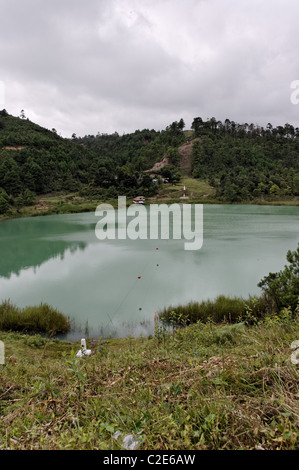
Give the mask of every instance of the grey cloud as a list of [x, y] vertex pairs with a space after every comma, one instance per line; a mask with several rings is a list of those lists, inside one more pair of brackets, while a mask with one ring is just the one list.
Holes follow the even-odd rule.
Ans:
[[241, 122], [254, 122], [263, 125], [271, 121], [275, 124], [298, 121], [299, 108], [290, 103], [290, 82], [299, 78], [297, 46], [298, 40], [297, 16], [299, 8], [297, 0], [287, 0], [283, 3], [276, 0], [257, 1], [213, 0], [208, 1], [190, 0], [100, 0], [55, 0], [48, 2], [41, 0], [0, 0], [0, 6], [4, 19], [0, 32], [0, 79], [6, 86], [6, 109], [15, 115], [23, 108], [31, 119], [50, 128], [54, 127], [64, 135], [104, 132], [131, 132], [138, 128], [162, 128], [182, 116], [189, 127], [194, 116], [226, 118]]

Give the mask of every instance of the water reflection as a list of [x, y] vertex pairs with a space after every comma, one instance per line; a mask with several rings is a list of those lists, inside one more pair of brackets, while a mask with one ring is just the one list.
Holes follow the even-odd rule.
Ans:
[[109, 336], [146, 335], [152, 332], [154, 313], [165, 306], [181, 304], [194, 300], [213, 298], [221, 294], [242, 296], [259, 295], [257, 284], [268, 272], [281, 270], [286, 262], [285, 256], [288, 249], [296, 249], [298, 241], [299, 207], [223, 206], [204, 206], [204, 241], [202, 249], [195, 251], [185, 251], [183, 240], [98, 240], [95, 235], [95, 227], [98, 220], [93, 213], [53, 216], [0, 222], [0, 301], [9, 298], [20, 307], [47, 302], [71, 318], [75, 328], [67, 339], [79, 339], [83, 333], [92, 336]]
[[[31, 267], [40, 267], [43, 263], [52, 258], [59, 258], [63, 260], [66, 251], [69, 250], [73, 253], [77, 250], [84, 250], [88, 244], [82, 240], [82, 232], [89, 232], [93, 226], [87, 224], [77, 223], [67, 216], [50, 216], [48, 217], [41, 217], [21, 219], [6, 221], [0, 223], [0, 252], [1, 256], [0, 269], [0, 276], [9, 278], [13, 274], [19, 274], [23, 269], [27, 269]], [[77, 239], [72, 240], [65, 237], [68, 234], [77, 234]]]

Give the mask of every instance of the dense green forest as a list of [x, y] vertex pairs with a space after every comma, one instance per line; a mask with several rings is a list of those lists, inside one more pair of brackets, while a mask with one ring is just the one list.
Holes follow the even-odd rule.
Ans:
[[[3, 109], [0, 113], [0, 213], [5, 213], [11, 205], [21, 205], [31, 204], [36, 195], [62, 191], [79, 191], [84, 195], [97, 195], [103, 198], [114, 198], [121, 194], [130, 196], [140, 192], [147, 196], [156, 194], [157, 189], [149, 175], [143, 172], [166, 154], [169, 148], [176, 148], [184, 141], [183, 124], [171, 126], [164, 131], [144, 130], [121, 136], [116, 133], [109, 135], [86, 136], [78, 139], [74, 134], [71, 139], [61, 138], [55, 129], [49, 130], [33, 123], [21, 113], [21, 117], [13, 117]], [[163, 171], [170, 176], [174, 168], [171, 164]]]
[[205, 123], [199, 118], [195, 118], [192, 125], [195, 136], [200, 138], [194, 143], [193, 152], [193, 176], [199, 178], [208, 180], [212, 186], [217, 188], [216, 196], [229, 202], [238, 202], [261, 198], [289, 198], [299, 195], [299, 129], [289, 124], [283, 126], [273, 127], [269, 122], [266, 128], [249, 124], [238, 124], [228, 119], [223, 123], [213, 118]]
[[167, 158], [167, 164], [160, 169], [160, 176], [174, 183], [180, 179], [180, 148], [189, 141], [193, 142], [189, 176], [208, 182], [215, 190], [216, 199], [225, 202], [248, 202], [258, 200], [275, 200], [292, 199], [299, 195], [299, 130], [290, 124], [274, 127], [269, 123], [266, 128], [250, 124], [239, 124], [227, 119], [223, 122], [212, 118], [205, 121], [199, 117], [194, 118], [190, 130], [186, 132], [184, 119], [174, 122], [161, 131], [145, 129], [129, 134], [120, 135], [116, 132], [112, 134], [101, 134], [78, 137], [74, 134], [71, 139], [61, 138], [55, 129], [49, 130], [31, 122], [22, 111], [19, 117], [10, 116], [5, 109], [0, 112], [0, 214], [6, 213], [13, 207], [19, 207], [32, 204], [36, 196], [56, 192], [77, 192], [84, 196], [96, 196], [102, 199], [110, 199], [122, 195], [132, 196], [138, 193], [153, 197], [159, 192], [159, 185], [153, 184], [150, 170], [155, 163]]

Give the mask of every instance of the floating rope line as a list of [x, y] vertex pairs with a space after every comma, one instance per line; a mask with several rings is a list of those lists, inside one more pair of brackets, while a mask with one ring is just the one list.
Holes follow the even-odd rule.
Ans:
[[[142, 279], [142, 275], [145, 271], [146, 269], [152, 261], [152, 260], [151, 256], [145, 263], [139, 274], [135, 280], [131, 287], [126, 293], [116, 308], [113, 312], [111, 317], [108, 312], [107, 315], [109, 319], [110, 320], [106, 323], [105, 328], [111, 323], [112, 326], [115, 326], [113, 322], [113, 318], [119, 310], [133, 290], [138, 282]], [[145, 293], [143, 301], [144, 302], [146, 297], [148, 293], [149, 288], [148, 288]], [[158, 249], [157, 247], [156, 250], [152, 252], [152, 256], [156, 255], [156, 251], [157, 253]], [[141, 311], [143, 307], [139, 307], [139, 311]], [[155, 265], [158, 267], [159, 265], [160, 264]]]
[[[145, 305], [146, 299], [147, 299], [150, 288], [147, 288], [145, 291], [144, 296], [142, 300], [141, 305], [143, 306]], [[153, 268], [155, 268], [159, 267], [159, 264], [157, 264], [153, 263]], [[139, 310], [142, 310], [142, 307], [139, 307]], [[153, 255], [153, 256], [157, 256], [154, 252]], [[158, 248], [155, 249], [158, 250]]]

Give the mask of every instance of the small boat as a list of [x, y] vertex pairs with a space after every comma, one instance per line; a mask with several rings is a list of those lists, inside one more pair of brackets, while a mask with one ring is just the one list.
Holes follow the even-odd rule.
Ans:
[[142, 196], [141, 196], [134, 198], [133, 201], [134, 204], [144, 204], [145, 200], [146, 199]]

